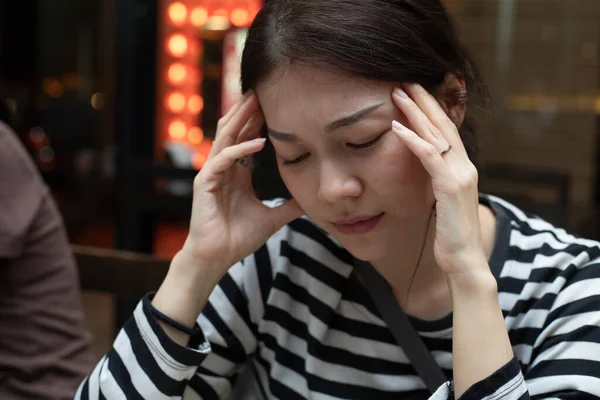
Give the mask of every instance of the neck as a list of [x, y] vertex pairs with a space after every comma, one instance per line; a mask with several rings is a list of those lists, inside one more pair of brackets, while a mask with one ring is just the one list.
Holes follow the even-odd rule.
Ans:
[[394, 243], [394, 252], [386, 257], [371, 263], [385, 279], [391, 287], [401, 305], [405, 306], [412, 290], [416, 289], [415, 285], [420, 286], [424, 278], [428, 283], [438, 280], [442, 275], [436, 263], [433, 254], [433, 246], [435, 234], [435, 217], [433, 210], [430, 214], [414, 222], [412, 226], [400, 233]]
[[[428, 216], [417, 221], [408, 229], [403, 229], [404, 233], [399, 233], [398, 238], [393, 244], [393, 248], [397, 250], [385, 258], [372, 262], [372, 264], [387, 281], [400, 305], [407, 313], [425, 319], [436, 319], [452, 311], [451, 300], [444, 275], [437, 265], [434, 254], [435, 228], [436, 223], [435, 216]], [[483, 241], [488, 258], [492, 251], [495, 237], [495, 215], [486, 207], [480, 205], [479, 210]]]

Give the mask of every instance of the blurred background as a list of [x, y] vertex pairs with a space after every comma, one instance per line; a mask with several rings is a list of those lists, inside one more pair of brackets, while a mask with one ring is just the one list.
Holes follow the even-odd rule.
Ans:
[[[146, 280], [149, 287], [161, 280], [169, 258], [179, 249], [187, 233], [193, 175], [201, 168], [213, 140], [217, 120], [239, 96], [239, 60], [246, 29], [263, 3], [257, 0], [0, 0], [0, 118], [12, 126], [25, 144], [53, 192], [62, 213], [79, 262], [89, 326], [94, 335], [97, 354], [103, 354], [139, 296], [123, 282]], [[588, 0], [445, 0], [483, 73], [493, 100], [490, 105], [476, 110], [483, 135], [481, 141], [483, 162], [481, 191], [499, 195], [582, 236], [600, 239], [600, 156], [600, 2]], [[90, 256], [89, 249], [117, 249], [134, 253], [106, 253], [103, 257], [123, 260], [123, 269], [111, 268]], [[146, 254], [150, 257], [136, 264], [134, 255]], [[260, 195], [270, 196], [268, 184]]]

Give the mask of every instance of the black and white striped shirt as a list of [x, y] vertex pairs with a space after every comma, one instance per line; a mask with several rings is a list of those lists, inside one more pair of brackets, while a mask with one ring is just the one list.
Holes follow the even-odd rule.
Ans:
[[[149, 311], [150, 295], [143, 299], [116, 339], [113, 349], [104, 357], [78, 390], [76, 399], [224, 399], [233, 396], [237, 399], [392, 399], [417, 398], [444, 399], [452, 397], [450, 383], [443, 385], [431, 396], [380, 317], [365, 288], [354, 278], [352, 257], [304, 216], [284, 227], [254, 254], [232, 267], [210, 296], [209, 302], [197, 321], [202, 333], [193, 338], [186, 349], [168, 339]], [[461, 399], [559, 399], [600, 398], [600, 243], [578, 238], [496, 197], [482, 195], [481, 200], [495, 211], [497, 218], [496, 243], [489, 262], [498, 277], [499, 299], [515, 355], [512, 361], [487, 379], [474, 385]], [[452, 376], [452, 319], [451, 315], [435, 321], [411, 320], [429, 350], [450, 381]]]

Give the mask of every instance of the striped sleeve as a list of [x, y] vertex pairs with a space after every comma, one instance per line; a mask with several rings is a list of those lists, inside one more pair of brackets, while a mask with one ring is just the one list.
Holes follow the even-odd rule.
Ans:
[[532, 358], [525, 375], [532, 399], [600, 398], [600, 262], [596, 260], [580, 268], [573, 264], [565, 271], [566, 283], [556, 296], [545, 322], [533, 346]]
[[257, 324], [263, 313], [263, 296], [268, 296], [272, 278], [271, 260], [268, 245], [264, 245], [254, 254], [233, 266], [219, 283], [210, 296], [209, 300], [198, 321], [211, 348], [210, 352], [190, 382], [190, 388], [204, 400], [213, 400], [230, 398], [239, 375], [248, 364], [247, 362], [257, 349]]
[[103, 357], [92, 372], [81, 384], [75, 396], [75, 400], [96, 399], [181, 399], [190, 380], [211, 349], [201, 333], [190, 339], [190, 347], [182, 347], [171, 340], [162, 329], [151, 314], [150, 307], [151, 295], [147, 295], [137, 306], [132, 317], [128, 320], [118, 335], [111, 350]]

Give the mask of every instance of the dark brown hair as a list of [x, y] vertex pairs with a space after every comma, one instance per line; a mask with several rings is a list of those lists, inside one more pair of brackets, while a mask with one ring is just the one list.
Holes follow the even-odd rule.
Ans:
[[[249, 30], [242, 58], [241, 71], [242, 92], [254, 89], [281, 68], [292, 63], [297, 63], [353, 77], [386, 82], [417, 82], [431, 92], [443, 83], [446, 75], [451, 72], [465, 81], [470, 100], [487, 99], [487, 92], [465, 47], [459, 37], [454, 24], [440, 0], [267, 0], [265, 7], [259, 12]], [[459, 131], [472, 162], [478, 167], [476, 131], [468, 114]], [[258, 172], [265, 174], [271, 173], [273, 156], [270, 145], [265, 153]]]

